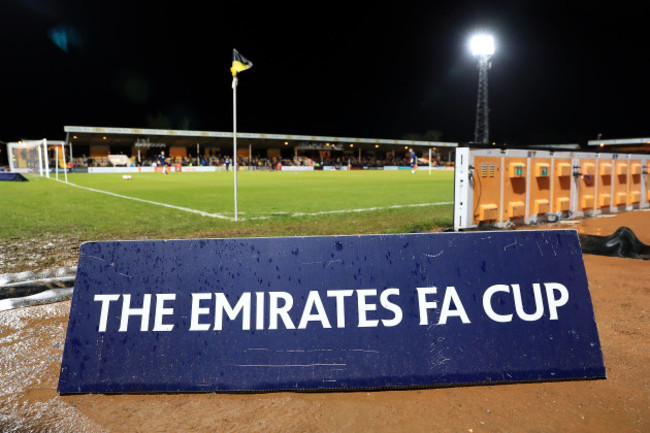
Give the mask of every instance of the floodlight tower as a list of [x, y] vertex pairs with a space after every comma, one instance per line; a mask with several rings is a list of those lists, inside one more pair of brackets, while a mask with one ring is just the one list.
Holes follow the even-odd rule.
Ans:
[[495, 51], [494, 40], [492, 36], [487, 34], [481, 34], [473, 37], [470, 41], [470, 48], [473, 55], [477, 58], [479, 74], [475, 129], [474, 134], [474, 142], [484, 144], [488, 144], [489, 140], [489, 128], [488, 87], [488, 70], [491, 65], [490, 60]]

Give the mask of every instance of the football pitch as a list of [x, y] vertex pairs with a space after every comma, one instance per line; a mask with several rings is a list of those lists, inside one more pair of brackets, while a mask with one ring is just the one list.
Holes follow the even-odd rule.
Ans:
[[41, 234], [73, 235], [84, 240], [162, 238], [261, 236], [286, 236], [369, 233], [392, 233], [435, 229], [452, 226], [453, 210], [453, 170], [420, 171], [413, 175], [409, 170], [391, 171], [360, 170], [356, 171], [269, 172], [238, 172], [238, 221], [234, 221], [233, 172], [189, 173], [133, 173], [130, 180], [124, 180], [122, 174], [68, 174], [68, 183], [29, 175], [29, 182], [0, 182], [1, 240], [37, 238]]

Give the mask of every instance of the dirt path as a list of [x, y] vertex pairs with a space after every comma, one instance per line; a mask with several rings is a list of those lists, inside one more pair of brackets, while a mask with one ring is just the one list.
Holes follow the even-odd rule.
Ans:
[[[218, 394], [134, 395], [94, 395], [58, 396], [56, 390], [70, 302], [0, 312], [0, 431], [157, 432], [249, 431], [254, 432], [384, 432], [555, 432], [559, 431], [598, 432], [650, 432], [650, 261], [584, 255], [585, 263], [608, 376], [605, 380], [487, 386], [399, 391], [339, 393], [281, 393], [225, 395]], [[650, 244], [650, 212], [632, 212], [611, 218], [597, 218], [564, 225], [574, 227], [581, 233], [608, 235], [621, 226], [630, 227], [643, 243]]]

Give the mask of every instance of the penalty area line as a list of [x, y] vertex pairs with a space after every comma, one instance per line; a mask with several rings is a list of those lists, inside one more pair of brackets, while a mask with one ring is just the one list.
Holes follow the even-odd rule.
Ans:
[[59, 182], [81, 189], [89, 191], [108, 195], [116, 197], [140, 202], [169, 208], [182, 211], [188, 212], [207, 217], [234, 221], [234, 218], [217, 213], [211, 213], [185, 207], [177, 206], [165, 203], [148, 200], [124, 195], [111, 192], [88, 187], [82, 186], [76, 184], [55, 179], [52, 179]]

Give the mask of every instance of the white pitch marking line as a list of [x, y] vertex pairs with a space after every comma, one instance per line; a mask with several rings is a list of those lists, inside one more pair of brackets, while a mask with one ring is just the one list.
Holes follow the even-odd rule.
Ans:
[[[234, 221], [234, 217], [230, 217], [217, 213], [210, 213], [203, 211], [168, 204], [119, 194], [78, 185], [70, 182], [67, 183], [53, 178], [53, 180], [72, 186], [94, 192], [101, 193], [112, 196], [170, 208], [197, 214], [203, 216], [227, 220]], [[438, 202], [432, 203], [411, 204], [364, 208], [331, 210], [327, 211], [311, 212], [301, 212], [287, 213], [287, 215], [293, 217], [326, 215], [330, 214], [353, 213], [359, 213], [390, 209], [396, 209], [412, 207], [419, 207], [436, 206], [453, 204], [453, 202]], [[263, 220], [272, 218], [272, 216], [258, 216], [260, 217], [240, 218], [241, 221]]]
[[[67, 185], [73, 186], [82, 189], [90, 191], [104, 194], [120, 198], [137, 201], [141, 202], [170, 208], [209, 217], [234, 221], [234, 218], [228, 217], [224, 215], [217, 213], [211, 213], [194, 209], [172, 205], [160, 202], [137, 198], [92, 188], [78, 185], [73, 183], [68, 182]], [[66, 182], [58, 181], [64, 183]]]
[[[314, 212], [297, 212], [284, 214], [287, 216], [295, 217], [306, 216], [315, 216], [331, 214], [350, 213], [359, 213], [366, 212], [389, 209], [396, 209], [412, 207], [419, 207], [436, 206], [453, 204], [455, 202], [439, 202], [435, 203], [427, 203], [415, 204], [397, 205], [377, 207], [350, 209], [344, 209], [324, 211]], [[245, 218], [248, 220], [269, 219], [269, 216], [262, 216], [258, 217]], [[278, 214], [278, 216], [283, 216], [282, 214]]]

